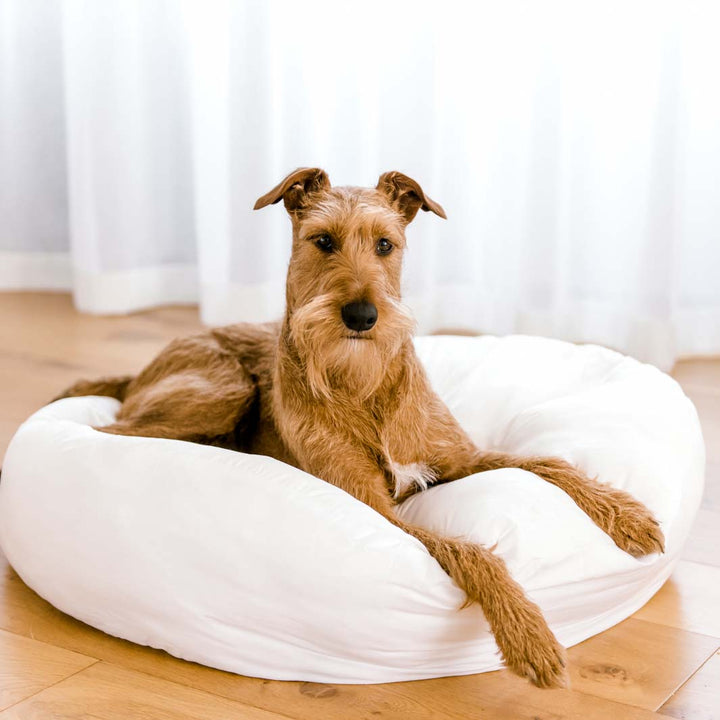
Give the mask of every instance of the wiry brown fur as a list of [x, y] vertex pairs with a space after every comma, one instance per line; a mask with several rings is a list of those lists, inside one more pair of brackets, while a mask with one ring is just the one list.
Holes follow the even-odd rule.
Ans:
[[[396, 486], [395, 467], [420, 463], [437, 482], [446, 482], [481, 471], [512, 466], [529, 470], [562, 489], [623, 549], [637, 556], [663, 550], [663, 535], [649, 511], [626, 493], [595, 482], [563, 460], [483, 452], [476, 447], [432, 389], [415, 354], [411, 338], [414, 324], [400, 297], [400, 278], [406, 226], [421, 208], [445, 217], [442, 208], [427, 197], [416, 182], [399, 173], [384, 173], [375, 189], [332, 187], [322, 169], [300, 169], [256, 202], [256, 208], [283, 200], [293, 222], [293, 246], [287, 281], [285, 317], [280, 325], [234, 325], [174, 341], [136, 377], [77, 384], [62, 395], [106, 394], [124, 400], [115, 424], [99, 429], [110, 433], [176, 438], [269, 455], [295, 465], [345, 490], [421, 541], [472, 602], [480, 603], [508, 667], [544, 688], [566, 684], [564, 652], [539, 611], [509, 574], [504, 562], [488, 549], [460, 539], [446, 538], [399, 520], [394, 511], [395, 502], [420, 488]], [[369, 331], [350, 331], [341, 320], [342, 306], [360, 300], [374, 303], [378, 311], [377, 323]], [[320, 235], [332, 236], [334, 251], [325, 253], [315, 243]], [[395, 246], [389, 255], [379, 255], [375, 245], [383, 237]]]

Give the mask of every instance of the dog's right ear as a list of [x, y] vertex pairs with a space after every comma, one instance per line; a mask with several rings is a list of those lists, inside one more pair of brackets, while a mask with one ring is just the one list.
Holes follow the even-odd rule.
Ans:
[[331, 188], [330, 180], [324, 170], [317, 168], [299, 168], [288, 176], [275, 187], [256, 201], [254, 208], [256, 210], [278, 202], [283, 199], [286, 210], [290, 213], [297, 212], [308, 204], [308, 195]]

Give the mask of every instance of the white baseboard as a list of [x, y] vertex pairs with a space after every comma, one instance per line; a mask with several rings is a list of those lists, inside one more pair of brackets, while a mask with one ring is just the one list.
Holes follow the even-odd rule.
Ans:
[[69, 253], [48, 253], [40, 252], [36, 253], [22, 252], [0, 251], [0, 290], [26, 290], [69, 291], [72, 287], [72, 268]]

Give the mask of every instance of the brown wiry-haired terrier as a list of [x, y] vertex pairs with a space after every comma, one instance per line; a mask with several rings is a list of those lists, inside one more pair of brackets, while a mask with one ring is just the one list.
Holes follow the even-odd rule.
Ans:
[[445, 571], [466, 594], [468, 603], [480, 603], [508, 668], [545, 688], [566, 685], [565, 654], [536, 606], [511, 577], [503, 561], [489, 549], [461, 539], [443, 537], [397, 519], [393, 507], [400, 500], [435, 483], [447, 482], [481, 471], [510, 467], [528, 470], [565, 491], [618, 546], [635, 557], [664, 550], [664, 536], [650, 512], [628, 494], [591, 480], [570, 464], [556, 457], [519, 457], [477, 449], [432, 388], [412, 346], [413, 320], [401, 301], [400, 282], [406, 228], [420, 208], [445, 218], [443, 208], [428, 197], [417, 182], [396, 171], [383, 174], [375, 188], [332, 187], [325, 172], [317, 168], [296, 170], [254, 204], [257, 210], [282, 199], [293, 223], [293, 245], [287, 280], [285, 317], [280, 325], [232, 325], [174, 341], [137, 376], [77, 383], [62, 396], [104, 394], [124, 401], [115, 424], [100, 429], [109, 433], [181, 439], [273, 456], [340, 487], [422, 542]]

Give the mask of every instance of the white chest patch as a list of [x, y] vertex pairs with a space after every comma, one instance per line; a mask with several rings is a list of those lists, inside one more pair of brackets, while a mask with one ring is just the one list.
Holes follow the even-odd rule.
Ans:
[[426, 490], [428, 486], [435, 480], [435, 474], [425, 463], [418, 463], [400, 464], [388, 459], [388, 468], [393, 476], [395, 485], [394, 494], [394, 498], [398, 497], [414, 484], [418, 486], [421, 490]]

